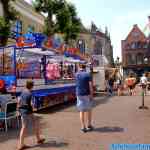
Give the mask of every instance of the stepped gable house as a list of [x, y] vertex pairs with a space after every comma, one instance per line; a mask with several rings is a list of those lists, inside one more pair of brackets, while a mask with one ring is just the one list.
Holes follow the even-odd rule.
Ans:
[[121, 41], [122, 51], [122, 58], [124, 75], [127, 76], [130, 72], [134, 72], [135, 73], [139, 76], [141, 76], [144, 72], [148, 71], [149, 73], [150, 69], [150, 44], [149, 40], [140, 29], [138, 26], [139, 25], [134, 25], [132, 29], [126, 38], [126, 39]]

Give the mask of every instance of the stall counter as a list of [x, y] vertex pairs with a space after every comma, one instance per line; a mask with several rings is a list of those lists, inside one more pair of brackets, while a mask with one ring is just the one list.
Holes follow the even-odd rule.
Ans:
[[[42, 109], [59, 104], [66, 102], [74, 101], [76, 100], [75, 91], [75, 84], [58, 84], [54, 85], [47, 85], [39, 87], [34, 87], [33, 92], [32, 90], [33, 98], [32, 102], [34, 107], [34, 111], [36, 111]], [[18, 92], [20, 93], [19, 90]]]

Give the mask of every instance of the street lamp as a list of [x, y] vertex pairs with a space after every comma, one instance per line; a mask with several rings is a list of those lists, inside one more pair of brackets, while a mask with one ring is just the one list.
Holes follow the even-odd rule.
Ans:
[[[142, 101], [142, 105], [138, 107], [140, 108], [138, 109], [148, 109], [147, 105], [146, 107], [144, 101], [145, 99], [146, 86], [148, 85], [142, 84], [141, 83], [142, 92], [141, 90]], [[148, 64], [148, 58], [145, 57], [144, 60], [144, 64]]]
[[115, 61], [115, 67], [118, 68], [120, 67], [120, 58], [118, 56]]
[[142, 93], [141, 91], [142, 101], [142, 105], [138, 107], [140, 108], [138, 109], [148, 109], [147, 105], [146, 107], [144, 102], [145, 98], [145, 90], [146, 90], [143, 86], [144, 85], [140, 85], [142, 86]]

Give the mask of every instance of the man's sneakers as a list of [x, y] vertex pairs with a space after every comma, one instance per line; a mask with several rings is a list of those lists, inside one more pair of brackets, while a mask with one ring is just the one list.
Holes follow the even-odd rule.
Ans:
[[20, 147], [16, 150], [25, 150], [26, 149], [31, 148], [31, 147], [27, 145], [24, 145]]
[[81, 128], [81, 132], [85, 133], [91, 131], [93, 131], [94, 127], [91, 125], [86, 128]]
[[37, 144], [43, 144], [45, 141], [45, 139], [43, 138], [39, 140], [38, 139]]
[[94, 127], [91, 125], [87, 127], [86, 130], [89, 131], [93, 131]]
[[86, 133], [87, 131], [87, 129], [86, 128], [82, 128], [80, 129], [82, 133]]

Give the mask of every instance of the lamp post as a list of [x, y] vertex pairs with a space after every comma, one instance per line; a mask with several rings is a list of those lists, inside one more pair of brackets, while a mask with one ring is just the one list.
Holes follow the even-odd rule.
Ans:
[[120, 59], [121, 58], [117, 57], [115, 63], [115, 67], [118, 68], [119, 68], [120, 63]]
[[[138, 109], [148, 109], [147, 105], [146, 107], [144, 102], [145, 100], [145, 94], [147, 85], [143, 84], [141, 84], [142, 92], [141, 90], [142, 101], [142, 105], [138, 107], [140, 108]], [[144, 59], [144, 64], [148, 64], [148, 58], [146, 56]]]

